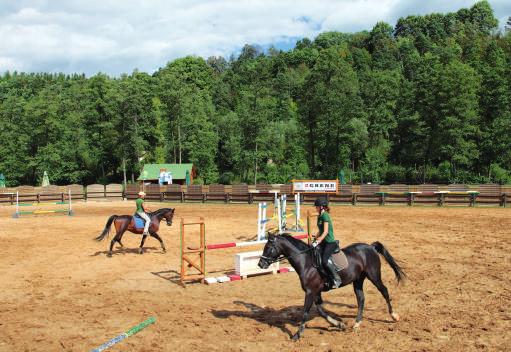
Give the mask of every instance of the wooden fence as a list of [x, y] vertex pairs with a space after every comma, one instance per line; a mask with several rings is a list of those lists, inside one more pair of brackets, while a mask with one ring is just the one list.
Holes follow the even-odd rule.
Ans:
[[[392, 185], [367, 185], [342, 185], [338, 195], [328, 195], [329, 200], [332, 204], [371, 205], [407, 205], [411, 206], [424, 205], [449, 206], [457, 205], [470, 206], [481, 206], [485, 205], [506, 207], [511, 199], [511, 185], [484, 184], [480, 185], [436, 185], [432, 184], [416, 185], [404, 185], [400, 184]], [[151, 185], [143, 187], [148, 201], [207, 202], [236, 202], [251, 203], [259, 201], [272, 201], [276, 193], [281, 194], [291, 194], [291, 185], [274, 184], [270, 185], [221, 185], [194, 185], [190, 187], [175, 185]], [[0, 203], [15, 204], [17, 193], [20, 202], [66, 201], [70, 190], [73, 201], [86, 200], [90, 201], [135, 199], [142, 186], [137, 184], [128, 184], [125, 190], [121, 184], [110, 184], [106, 185], [94, 184], [85, 186], [73, 184], [65, 186], [50, 186], [44, 187], [22, 186], [15, 188], [0, 188]], [[317, 196], [316, 194], [302, 195], [301, 201], [305, 203], [312, 203]]]

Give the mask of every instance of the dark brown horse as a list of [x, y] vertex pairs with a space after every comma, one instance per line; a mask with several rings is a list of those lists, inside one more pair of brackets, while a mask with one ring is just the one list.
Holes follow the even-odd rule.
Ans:
[[[298, 340], [302, 335], [312, 304], [316, 304], [318, 313], [332, 325], [344, 329], [345, 325], [342, 321], [338, 321], [329, 316], [323, 309], [322, 304], [321, 292], [329, 289], [328, 282], [314, 266], [312, 255], [313, 248], [288, 234], [278, 236], [270, 235], [264, 249], [258, 265], [262, 268], [267, 268], [272, 263], [286, 258], [299, 276], [302, 288], [305, 292], [305, 297], [303, 317], [298, 331], [292, 336], [293, 340]], [[361, 324], [364, 304], [363, 282], [367, 278], [374, 284], [386, 300], [389, 312], [393, 320], [397, 321], [401, 318], [393, 311], [388, 291], [381, 279], [381, 264], [379, 254], [381, 254], [393, 270], [398, 282], [405, 278], [405, 274], [384, 246], [379, 242], [375, 242], [371, 245], [360, 243], [353, 244], [343, 249], [348, 261], [348, 267], [339, 272], [342, 282], [342, 286], [352, 283], [358, 303], [358, 312], [354, 328], [358, 328]]]
[[[110, 246], [108, 256], [112, 257], [112, 250], [115, 242], [118, 242], [122, 248], [123, 246], [121, 239], [126, 230], [136, 234], [143, 234], [143, 228], [137, 228], [133, 216], [129, 215], [112, 215], [108, 220], [103, 231], [99, 236], [95, 238], [98, 241], [102, 241], [109, 233], [113, 221], [116, 230], [116, 234], [112, 240]], [[160, 223], [162, 219], [166, 219], [167, 225], [171, 227], [175, 209], [169, 208], [163, 208], [148, 214], [151, 220], [149, 228], [149, 235], [155, 238], [160, 242], [163, 252], [167, 252], [162, 239], [158, 234], [158, 232]], [[139, 250], [140, 255], [143, 253], [143, 246], [147, 236], [145, 234], [142, 238]]]

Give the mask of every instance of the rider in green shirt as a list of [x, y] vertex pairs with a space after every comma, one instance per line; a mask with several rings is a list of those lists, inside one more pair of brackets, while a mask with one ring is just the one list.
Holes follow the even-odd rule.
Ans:
[[144, 205], [145, 192], [142, 191], [138, 193], [139, 197], [139, 198], [136, 199], [136, 212], [139, 216], [145, 220], [145, 223], [143, 235], [148, 235], [148, 232], [151, 220], [149, 216], [146, 213], [151, 211], [146, 207]]
[[324, 198], [317, 198], [314, 204], [316, 207], [318, 214], [317, 227], [318, 225], [318, 231], [315, 236], [315, 240], [313, 243], [314, 247], [318, 246], [321, 250], [322, 263], [332, 275], [333, 279], [333, 286], [336, 288], [343, 284], [334, 264], [327, 261], [333, 253], [338, 249], [338, 242], [335, 240], [332, 221], [329, 212], [328, 201]]

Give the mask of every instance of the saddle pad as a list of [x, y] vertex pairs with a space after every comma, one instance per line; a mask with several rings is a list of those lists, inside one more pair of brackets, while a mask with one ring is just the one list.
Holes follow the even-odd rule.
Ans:
[[139, 229], [142, 228], [144, 228], [145, 223], [144, 219], [140, 218], [141, 217], [134, 216], [133, 218], [135, 223], [135, 227]]
[[331, 258], [334, 262], [334, 263], [339, 270], [342, 270], [348, 267], [348, 262], [347, 258], [345, 254], [341, 249], [339, 252], [332, 254]]

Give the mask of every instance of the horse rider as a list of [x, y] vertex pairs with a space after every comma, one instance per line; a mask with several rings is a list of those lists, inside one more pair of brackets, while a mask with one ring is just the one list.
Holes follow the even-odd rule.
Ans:
[[329, 212], [328, 201], [324, 197], [320, 197], [315, 200], [314, 205], [318, 213], [318, 217], [317, 221], [318, 231], [314, 237], [313, 247], [318, 247], [321, 251], [322, 262], [324, 266], [331, 274], [333, 278], [333, 288], [337, 288], [341, 286], [342, 282], [334, 264], [328, 261], [331, 255], [339, 248], [338, 241], [335, 240], [332, 222]]
[[136, 200], [136, 214], [140, 216], [141, 218], [145, 220], [144, 232], [143, 233], [144, 236], [149, 234], [148, 232], [151, 220], [149, 216], [146, 214], [151, 211], [145, 206], [144, 205], [145, 192], [141, 191], [138, 194], [139, 197]]

